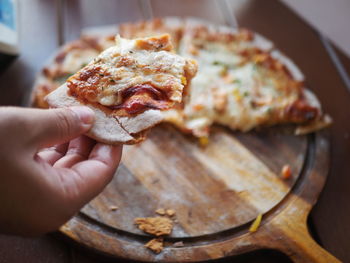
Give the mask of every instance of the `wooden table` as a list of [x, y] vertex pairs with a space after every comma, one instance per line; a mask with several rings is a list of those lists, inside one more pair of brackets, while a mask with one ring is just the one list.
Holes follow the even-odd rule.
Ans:
[[[319, 243], [342, 261], [350, 262], [349, 240], [350, 236], [350, 211], [349, 207], [350, 193], [350, 177], [348, 176], [350, 168], [350, 88], [345, 85], [334, 63], [339, 57], [345, 72], [350, 73], [350, 60], [337, 50], [334, 57], [325, 47], [333, 47], [320, 34], [311, 28], [280, 2], [273, 0], [260, 1], [256, 0], [245, 1], [241, 0], [229, 1], [230, 6], [223, 10], [224, 0], [219, 3], [208, 0], [183, 0], [179, 1], [161, 0], [144, 1], [132, 0], [105, 0], [101, 1], [87, 0], [56, 1], [36, 0], [28, 0], [20, 2], [21, 56], [0, 76], [1, 88], [0, 105], [23, 105], [29, 93], [36, 74], [50, 55], [60, 44], [78, 37], [80, 31], [83, 27], [123, 22], [163, 15], [199, 16], [216, 22], [234, 24], [231, 14], [235, 14], [239, 25], [259, 32], [275, 42], [276, 46], [292, 58], [305, 74], [308, 85], [317, 95], [321, 101], [326, 112], [330, 113], [334, 120], [331, 130], [332, 149], [331, 154], [331, 167], [328, 181], [322, 194], [310, 217], [310, 230]], [[0, 262], [115, 262], [117, 261], [80, 247], [56, 233], [37, 238], [26, 238], [0, 235]], [[234, 258], [236, 262], [290, 262], [286, 256], [274, 251], [259, 251]], [[216, 262], [232, 262], [231, 258]], [[131, 262], [119, 260], [117, 262]]]

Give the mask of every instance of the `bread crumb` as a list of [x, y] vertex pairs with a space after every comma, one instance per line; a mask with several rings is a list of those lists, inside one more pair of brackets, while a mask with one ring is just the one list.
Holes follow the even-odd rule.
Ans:
[[167, 209], [166, 212], [167, 215], [171, 217], [175, 215], [175, 211], [172, 209]]
[[160, 215], [165, 215], [166, 212], [165, 209], [161, 208], [158, 209], [154, 212]]
[[162, 216], [166, 215], [170, 217], [174, 216], [175, 215], [175, 211], [172, 209], [168, 209], [160, 208], [156, 210], [155, 209], [155, 213], [156, 213]]
[[171, 233], [173, 226], [173, 222], [169, 218], [163, 217], [150, 217], [146, 218], [137, 218], [133, 221], [137, 224], [139, 229], [149, 234], [157, 236], [168, 235]]
[[172, 245], [175, 247], [183, 247], [184, 245], [185, 244], [181, 241], [177, 242], [176, 242]]
[[163, 238], [157, 238], [153, 239], [146, 243], [144, 246], [149, 249], [158, 254], [163, 250]]
[[111, 205], [113, 206], [111, 206], [108, 208], [112, 211], [115, 211], [119, 209], [119, 207], [117, 206]]

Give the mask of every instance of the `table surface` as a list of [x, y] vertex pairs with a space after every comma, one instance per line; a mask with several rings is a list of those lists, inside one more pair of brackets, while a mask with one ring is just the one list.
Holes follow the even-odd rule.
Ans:
[[[236, 16], [239, 25], [257, 31], [273, 41], [277, 47], [294, 60], [306, 76], [308, 87], [316, 93], [322, 103], [324, 110], [333, 117], [334, 123], [330, 129], [332, 146], [331, 153], [331, 167], [327, 183], [318, 202], [312, 211], [309, 222], [310, 230], [318, 242], [326, 249], [344, 262], [350, 262], [349, 240], [350, 236], [350, 211], [349, 207], [350, 193], [350, 177], [348, 176], [350, 167], [350, 111], [348, 106], [350, 102], [350, 87], [346, 86], [339, 71], [342, 66], [345, 73], [350, 74], [350, 60], [335, 48], [334, 56], [325, 47], [333, 48], [331, 44], [279, 1], [271, 0], [238, 0], [226, 1], [194, 0], [153, 0], [149, 1], [133, 0], [106, 0], [102, 1], [86, 0], [58, 0], [54, 1], [38, 0], [20, 1], [19, 19], [21, 44], [21, 55], [0, 77], [1, 89], [0, 105], [24, 105], [36, 75], [47, 59], [62, 43], [79, 37], [81, 28], [150, 18], [152, 14], [156, 16], [172, 15], [201, 17], [215, 22], [233, 24], [232, 13]], [[83, 248], [57, 233], [35, 238], [28, 238], [0, 235], [0, 263], [5, 262], [116, 262], [116, 261]], [[264, 250], [236, 257], [234, 262], [290, 262], [288, 258], [279, 252]], [[223, 12], [222, 5], [228, 2], [229, 6]], [[217, 260], [217, 262], [232, 262], [232, 259]], [[340, 61], [342, 65], [335, 66], [335, 61]], [[117, 262], [131, 262], [119, 260]]]

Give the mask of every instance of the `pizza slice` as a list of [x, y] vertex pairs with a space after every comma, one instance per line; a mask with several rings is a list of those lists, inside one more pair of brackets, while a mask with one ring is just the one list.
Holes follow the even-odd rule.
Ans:
[[[298, 124], [304, 124], [319, 123], [318, 128], [328, 124], [323, 115], [320, 104], [315, 95], [304, 87], [304, 78], [302, 74], [292, 61], [273, 48], [272, 44], [259, 35], [245, 29], [237, 30], [214, 27], [188, 21], [179, 49], [179, 55], [196, 59], [198, 63], [199, 70], [192, 82], [187, 94], [184, 98], [184, 107], [165, 112], [165, 119], [179, 127], [183, 130], [191, 133], [199, 137], [205, 137], [209, 135], [211, 125], [215, 123], [221, 124], [235, 130], [246, 132], [257, 127], [287, 123]], [[297, 130], [300, 134], [308, 129]]]
[[44, 100], [45, 96], [57, 88], [65, 82], [67, 78], [85, 66], [104, 50], [115, 45], [115, 35], [120, 33], [121, 37], [130, 39], [134, 38], [147, 37], [169, 33], [175, 50], [176, 50], [182, 35], [183, 27], [183, 19], [171, 17], [159, 18], [148, 21], [142, 21], [135, 23], [127, 23], [105, 27], [90, 28], [83, 33], [79, 40], [72, 41], [61, 48], [58, 52], [43, 69], [37, 77], [33, 92], [31, 98], [31, 104], [36, 107], [44, 108], [48, 107], [47, 102]]
[[182, 95], [197, 70], [197, 63], [191, 59], [185, 59], [173, 53], [169, 34], [159, 36], [129, 40], [116, 36], [116, 45], [104, 51], [86, 66], [72, 76], [61, 86], [47, 96], [46, 100], [51, 107], [63, 107], [77, 105], [87, 105], [96, 112], [96, 122], [88, 134], [91, 137], [99, 141], [111, 144], [124, 143], [136, 143], [144, 138], [143, 131], [162, 121], [163, 117], [161, 111], [167, 110], [182, 101]]

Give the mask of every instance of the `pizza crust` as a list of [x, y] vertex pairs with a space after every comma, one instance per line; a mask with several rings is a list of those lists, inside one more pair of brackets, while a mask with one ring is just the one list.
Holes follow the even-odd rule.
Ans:
[[96, 121], [91, 129], [86, 135], [98, 141], [109, 144], [119, 144], [123, 143], [130, 144], [136, 143], [143, 139], [143, 134], [141, 132], [152, 127], [163, 119], [159, 111], [155, 110], [147, 110], [141, 114], [133, 118], [108, 116], [105, 112], [91, 105], [81, 103], [74, 97], [69, 95], [67, 86], [64, 84], [48, 95], [47, 95], [45, 99], [51, 107], [57, 108], [75, 106], [87, 106], [95, 112]]
[[283, 53], [277, 50], [273, 50], [271, 53], [271, 56], [283, 64], [288, 69], [292, 76], [294, 80], [298, 81], [302, 81], [301, 82], [305, 80], [305, 78], [301, 71], [300, 70], [292, 60], [284, 55]]

